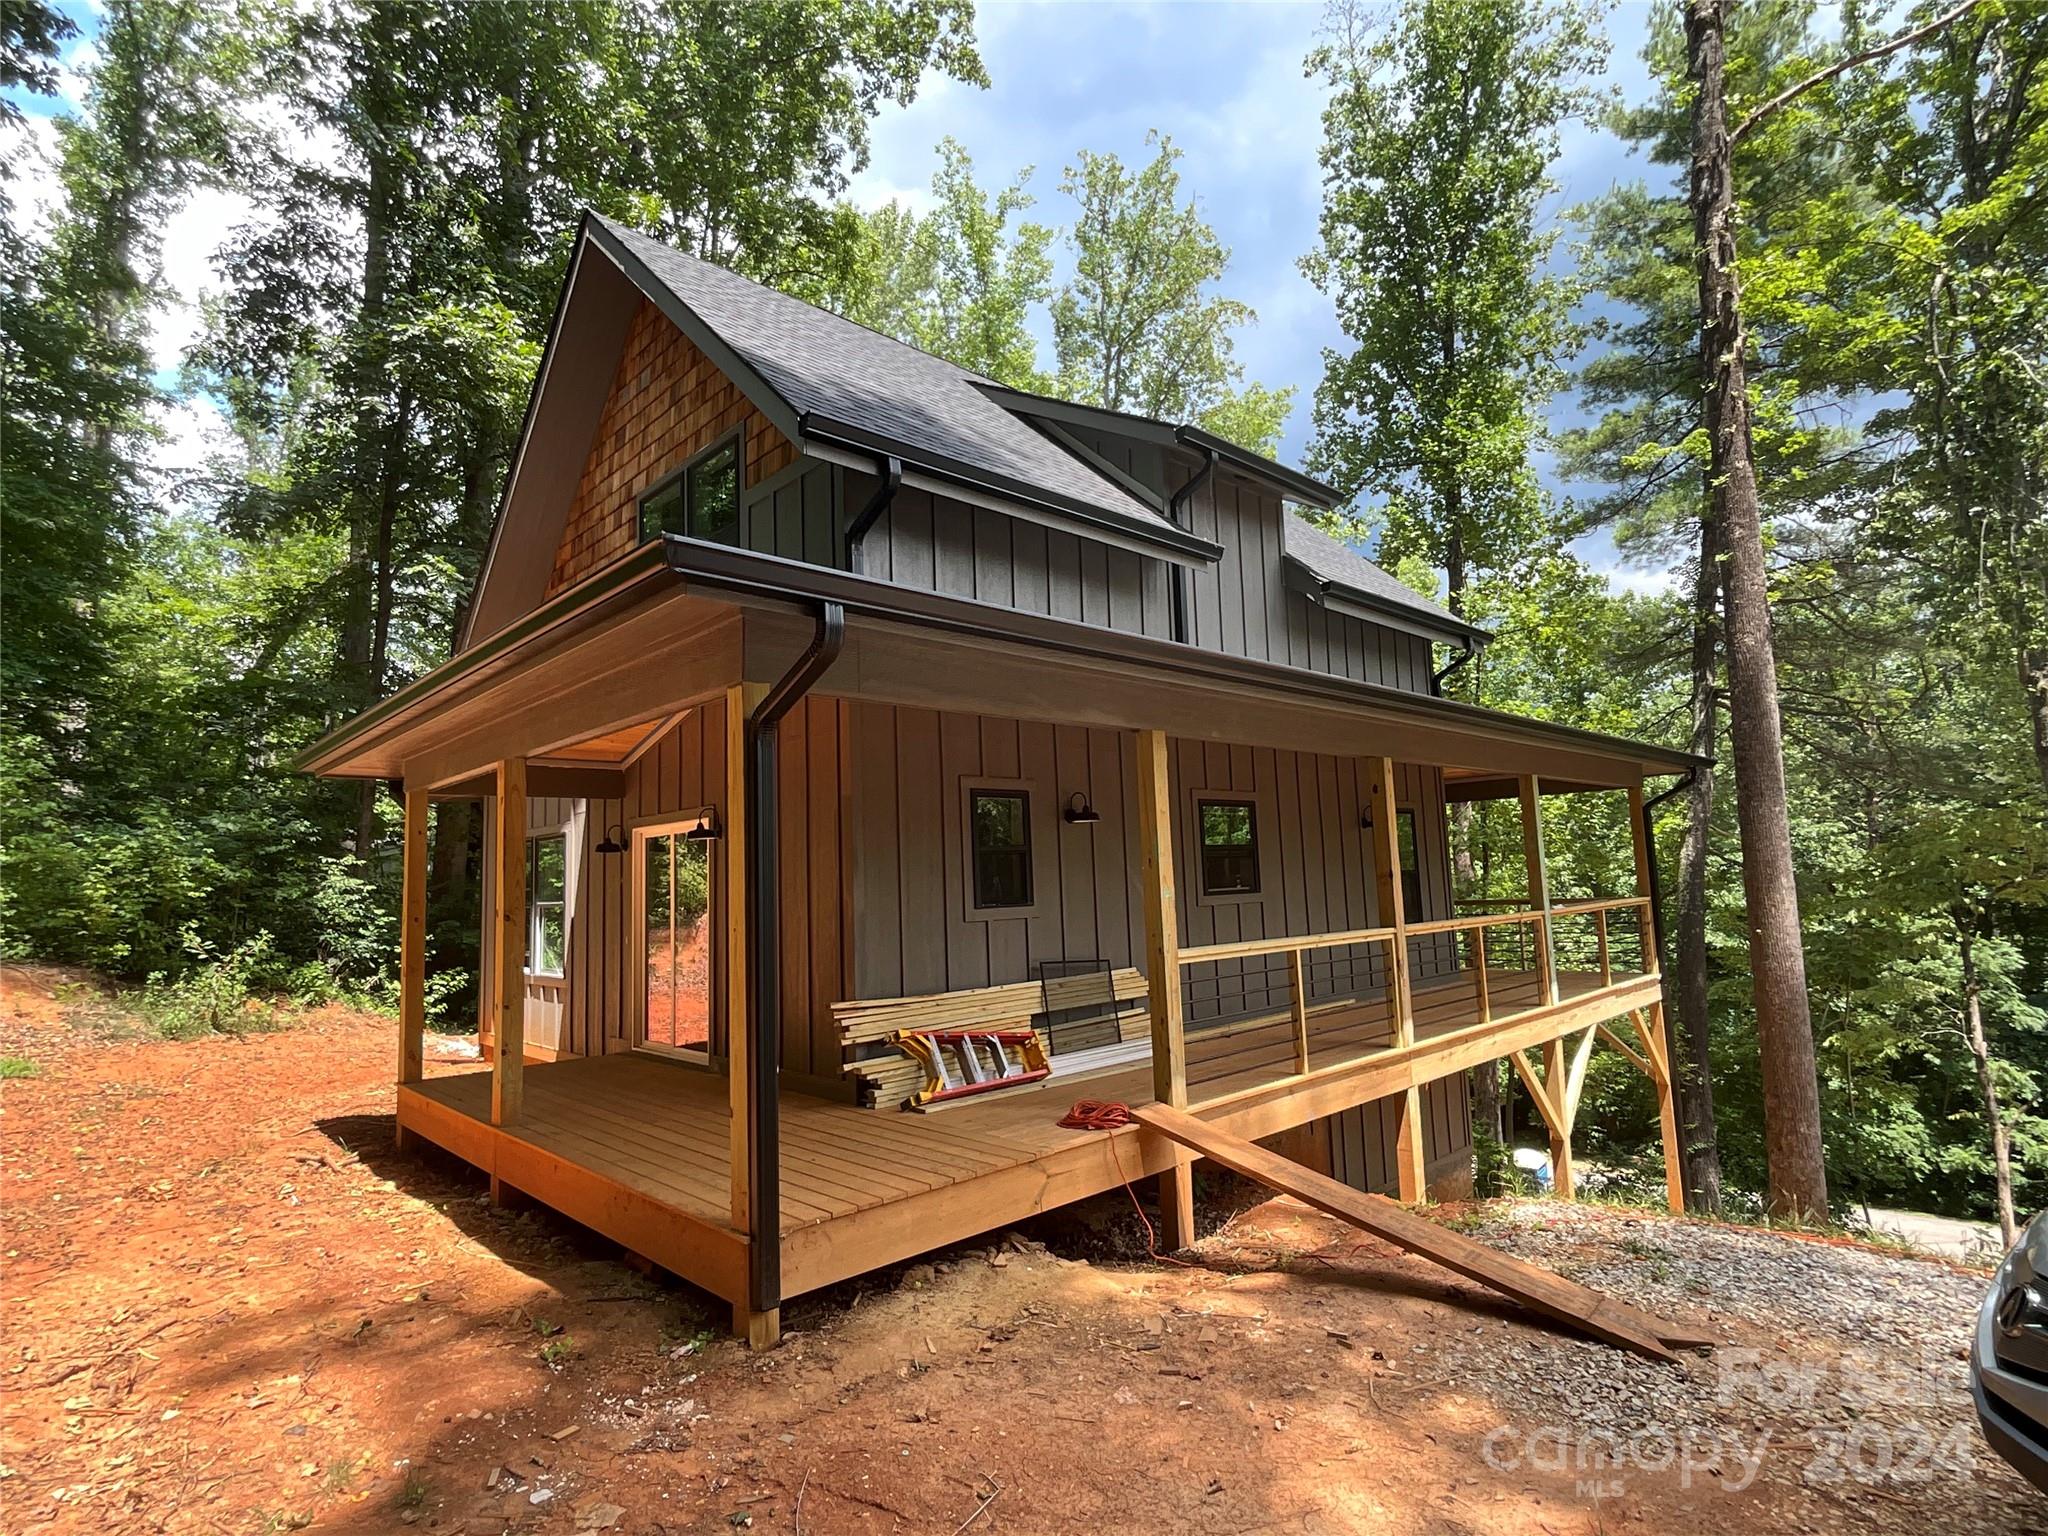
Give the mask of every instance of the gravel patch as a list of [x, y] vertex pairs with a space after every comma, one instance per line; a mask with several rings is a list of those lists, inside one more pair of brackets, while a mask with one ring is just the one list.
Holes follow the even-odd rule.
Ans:
[[1835, 1244], [1539, 1200], [1492, 1209], [1473, 1232], [1482, 1240], [1630, 1303], [1725, 1334], [1730, 1343], [1673, 1368], [1584, 1341], [1520, 1328], [1477, 1327], [1413, 1368], [1461, 1391], [1483, 1391], [1504, 1416], [1498, 1439], [1501, 1460], [1572, 1456], [1593, 1476], [1625, 1476], [1632, 1467], [1697, 1464], [1702, 1482], [1759, 1478], [1797, 1483], [1824, 1496], [1819, 1507], [1842, 1518], [1812, 1529], [1893, 1529], [1935, 1533], [2048, 1530], [2048, 1506], [1983, 1443], [1968, 1392], [1967, 1343], [1986, 1278], [1923, 1260]]

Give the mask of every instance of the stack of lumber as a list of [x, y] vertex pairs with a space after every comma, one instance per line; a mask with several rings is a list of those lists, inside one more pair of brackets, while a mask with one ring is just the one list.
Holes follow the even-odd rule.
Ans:
[[1070, 1009], [1098, 1011], [1120, 1041], [1141, 1038], [1147, 1029], [1147, 985], [1142, 973], [1127, 967], [1104, 975], [1096, 973], [912, 997], [850, 1000], [832, 1005], [846, 1059], [842, 1071], [854, 1081], [861, 1103], [895, 1110], [925, 1082], [922, 1066], [890, 1043], [897, 1032], [917, 1030], [986, 1030], [1034, 1028], [1044, 1037], [1048, 1001], [1056, 1014]]

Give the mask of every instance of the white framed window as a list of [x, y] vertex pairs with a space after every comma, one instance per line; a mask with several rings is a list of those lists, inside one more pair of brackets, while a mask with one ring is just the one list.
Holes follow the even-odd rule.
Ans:
[[525, 971], [529, 976], [559, 980], [564, 976], [566, 964], [568, 863], [566, 833], [558, 831], [528, 836], [526, 843], [526, 891], [527, 933]]

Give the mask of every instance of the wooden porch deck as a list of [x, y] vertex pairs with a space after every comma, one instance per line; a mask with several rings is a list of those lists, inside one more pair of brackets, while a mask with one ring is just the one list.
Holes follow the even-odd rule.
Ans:
[[[1056, 1120], [1080, 1096], [1142, 1104], [1153, 1099], [1151, 1066], [1142, 1063], [921, 1115], [875, 1110], [786, 1090], [780, 1101], [783, 1296], [792, 1297], [1162, 1171], [1174, 1162], [1172, 1144], [1135, 1126], [1111, 1134], [1061, 1129]], [[731, 1225], [727, 1086], [723, 1076], [647, 1054], [615, 1054], [527, 1065], [521, 1119], [503, 1130], [490, 1126], [490, 1073], [470, 1068], [398, 1088], [399, 1125], [729, 1301], [745, 1295], [747, 1238]], [[1273, 1084], [1293, 1069], [1293, 1027], [1286, 1021], [1188, 1033], [1189, 1091], [1193, 1107]], [[1393, 1036], [1383, 1000], [1312, 1020], [1311, 1070], [1357, 1059]], [[1477, 1023], [1477, 994], [1469, 972], [1415, 987], [1417, 1036], [1424, 1041]], [[1489, 992], [1497, 1016], [1534, 1006], [1535, 977], [1527, 971], [1489, 971]], [[1558, 979], [1565, 1004], [1601, 989], [1599, 976], [1565, 973]], [[1276, 1129], [1268, 1107], [1256, 1134]], [[1615, 977], [1616, 987], [1655, 978]], [[1618, 1000], [1610, 1015], [1640, 1004]]]

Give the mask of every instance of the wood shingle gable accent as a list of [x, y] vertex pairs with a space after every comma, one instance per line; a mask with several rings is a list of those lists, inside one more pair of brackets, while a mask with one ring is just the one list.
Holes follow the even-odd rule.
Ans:
[[629, 328], [622, 353], [556, 554], [546, 595], [551, 596], [633, 549], [638, 541], [638, 501], [641, 494], [734, 428], [742, 428], [746, 459], [743, 486], [756, 486], [796, 461], [796, 447], [747, 398], [657, 307], [643, 299]]

